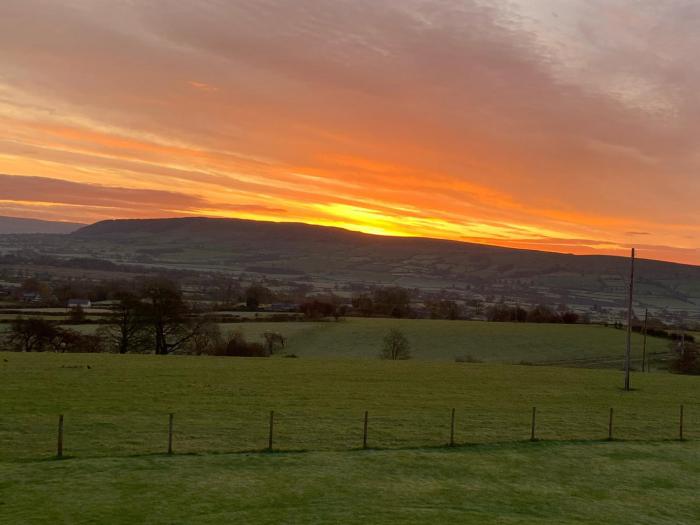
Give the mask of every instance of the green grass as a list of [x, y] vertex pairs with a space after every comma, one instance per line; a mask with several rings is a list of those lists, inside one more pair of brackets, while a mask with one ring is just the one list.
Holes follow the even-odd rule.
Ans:
[[[0, 523], [394, 523], [691, 523], [700, 511], [695, 496], [700, 466], [700, 401], [697, 397], [698, 379], [662, 373], [632, 375], [634, 392], [621, 392], [622, 375], [616, 371], [437, 362], [360, 360], [275, 359], [2, 353], [0, 365]], [[57, 414], [65, 413], [65, 461], [53, 460]], [[166, 457], [167, 413], [175, 412], [175, 457]], [[276, 411], [275, 454], [265, 453], [269, 409]], [[680, 403], [685, 403], [687, 443], [676, 443]], [[363, 410], [370, 412], [369, 450], [361, 451]], [[531, 406], [538, 406], [538, 443], [529, 443]], [[450, 409], [457, 409], [456, 448], [448, 448]], [[615, 406], [615, 443], [606, 443], [608, 409]]]
[[[285, 351], [303, 357], [326, 358], [375, 358], [379, 356], [384, 335], [393, 327], [405, 333], [411, 345], [413, 359], [417, 360], [452, 361], [459, 357], [470, 356], [486, 362], [550, 364], [610, 368], [620, 368], [623, 363], [626, 333], [622, 330], [595, 325], [535, 324], [527, 323], [496, 323], [477, 321], [456, 321], [367, 318], [347, 318], [337, 322], [259, 322], [227, 323], [219, 325], [224, 334], [240, 331], [251, 341], [261, 341], [264, 332], [279, 332], [289, 340]], [[660, 338], [648, 337], [647, 352], [652, 355], [668, 352], [668, 341]], [[633, 366], [640, 367], [642, 352], [642, 335], [633, 334]], [[67, 328], [85, 333], [95, 333], [100, 324], [66, 325]], [[9, 329], [9, 325], [0, 323], [0, 332]]]
[[2, 465], [0, 520], [6, 523], [78, 523], [157, 524], [187, 523], [324, 524], [420, 524], [431, 523], [508, 524], [688, 524], [697, 523], [700, 507], [697, 498], [697, 482], [700, 476], [700, 448], [697, 444], [561, 443], [530, 443], [453, 449], [394, 451], [342, 452], [260, 455], [254, 454], [198, 456], [107, 458]]
[[633, 374], [634, 393], [621, 392], [622, 373], [611, 371], [499, 365], [426, 362], [388, 362], [376, 360], [259, 359], [91, 354], [3, 354], [0, 363], [0, 459], [36, 459], [51, 455], [57, 414], [66, 414], [67, 452], [78, 457], [158, 453], [164, 450], [167, 413], [176, 412], [177, 449], [184, 453], [225, 452], [261, 449], [266, 446], [268, 410], [277, 411], [276, 446], [287, 450], [341, 450], [360, 446], [362, 412], [370, 411], [370, 445], [387, 448], [433, 446], [447, 443], [450, 408], [457, 408], [457, 440], [466, 443], [517, 441], [529, 437], [530, 407], [539, 407], [538, 434], [544, 439], [598, 439], [606, 436], [608, 407], [616, 407], [616, 434], [625, 439], [674, 439], [679, 404], [684, 403], [688, 412], [688, 436], [694, 435], [693, 412], [700, 404], [696, 397], [697, 378], [661, 373]]
[[[584, 361], [588, 364], [600, 362], [606, 366], [618, 366], [622, 364], [626, 335], [625, 331], [596, 325], [577, 325], [510, 323], [495, 323], [472, 321], [373, 319], [348, 318], [340, 322], [300, 323], [246, 323], [221, 325], [224, 331], [240, 331], [251, 340], [259, 340], [264, 332], [279, 332], [288, 338], [289, 345], [287, 351], [305, 357], [375, 357], [379, 355], [383, 336], [393, 327], [404, 332], [410, 341], [414, 358], [420, 360], [453, 360], [457, 357], [468, 355], [485, 361], [515, 363], [522, 361], [539, 362], [572, 362]], [[656, 338], [648, 338], [647, 352], [655, 353], [668, 351], [668, 341]], [[634, 363], [641, 363], [642, 335], [633, 334]]]

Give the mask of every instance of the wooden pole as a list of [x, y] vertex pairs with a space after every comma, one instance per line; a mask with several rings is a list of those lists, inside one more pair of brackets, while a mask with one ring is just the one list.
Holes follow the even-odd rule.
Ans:
[[630, 391], [630, 375], [631, 353], [631, 341], [632, 329], [631, 322], [632, 324], [633, 311], [632, 307], [633, 303], [634, 285], [634, 273], [635, 251], [632, 247], [631, 254], [630, 279], [629, 286], [629, 294], [627, 320], [627, 335], [625, 359], [625, 374], [624, 391]]
[[64, 429], [64, 415], [59, 415], [58, 425], [57, 448], [57, 458], [62, 458], [63, 456]]
[[174, 418], [174, 414], [170, 412], [169, 416], [168, 437], [168, 454], [171, 455], [173, 454], [173, 438]]
[[455, 445], [455, 438], [454, 440], [455, 434], [455, 409], [453, 408], [451, 412], [451, 424], [450, 437], [450, 441], [449, 445], [452, 447], [456, 446]]
[[363, 438], [363, 449], [367, 449], [368, 447], [368, 411], [365, 411], [364, 416]]
[[682, 441], [684, 440], [684, 405], [680, 404], [679, 425], [679, 440]]
[[645, 372], [645, 366], [648, 372], [648, 365], [646, 365], [646, 351], [647, 341], [648, 319], [648, 309], [649, 308], [645, 309], [645, 314], [643, 332], [643, 344], [642, 367], [642, 372]]
[[531, 436], [530, 440], [532, 441], [536, 441], [536, 407], [533, 407], [532, 410], [531, 432]]
[[273, 448], [273, 443], [274, 421], [274, 411], [270, 411], [269, 424], [268, 448], [268, 451], [272, 452]]
[[613, 440], [613, 419], [614, 411], [612, 407], [611, 406], [609, 413], [608, 437], [608, 440], [611, 441]]

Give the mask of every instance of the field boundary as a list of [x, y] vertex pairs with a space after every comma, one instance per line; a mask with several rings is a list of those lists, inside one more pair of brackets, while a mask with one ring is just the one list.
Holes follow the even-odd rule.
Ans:
[[[626, 438], [616, 430], [616, 412], [612, 406], [609, 410], [606, 422], [607, 433], [601, 432], [601, 436], [596, 438], [542, 438], [538, 419], [541, 414], [536, 406], [531, 408], [528, 440], [525, 428], [523, 428], [523, 439], [484, 441], [461, 441], [456, 438], [456, 408], [451, 409], [446, 424], [447, 438], [444, 443], [384, 446], [372, 441], [372, 419], [369, 411], [364, 411], [358, 431], [357, 446], [322, 448], [288, 447], [280, 446], [277, 433], [279, 423], [278, 414], [274, 411], [269, 412], [267, 425], [266, 446], [258, 448], [234, 449], [218, 451], [210, 450], [190, 451], [178, 449], [178, 431], [176, 413], [169, 413], [163, 421], [163, 444], [162, 452], [155, 451], [142, 454], [80, 456], [70, 454], [70, 434], [66, 431], [68, 419], [62, 414], [58, 415], [55, 438], [55, 454], [44, 459], [64, 459], [80, 457], [123, 457], [222, 454], [298, 453], [307, 452], [374, 450], [413, 450], [469, 447], [524, 443], [588, 443], [611, 442], [685, 442], [694, 440], [688, 438], [685, 406], [680, 404], [676, 413], [675, 438]], [[389, 432], [383, 426], [379, 434]], [[32, 458], [23, 458], [25, 462]], [[378, 421], [383, 421], [381, 416]]]

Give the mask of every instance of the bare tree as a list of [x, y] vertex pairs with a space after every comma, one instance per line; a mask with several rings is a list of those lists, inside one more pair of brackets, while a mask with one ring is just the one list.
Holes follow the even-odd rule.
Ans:
[[198, 333], [207, 321], [202, 318], [188, 316], [190, 312], [179, 289], [173, 282], [163, 279], [159, 279], [147, 283], [143, 290], [145, 311], [145, 318], [149, 322], [155, 345], [155, 353], [161, 355], [171, 354], [177, 351]]
[[145, 307], [138, 296], [130, 292], [121, 292], [117, 295], [118, 303], [108, 318], [108, 323], [102, 331], [103, 336], [110, 346], [122, 354], [145, 351], [151, 343], [147, 329], [148, 328]]
[[191, 339], [186, 343], [186, 353], [197, 355], [217, 355], [227, 346], [227, 341], [224, 337], [219, 327], [216, 323], [209, 321], [201, 323]]
[[388, 334], [384, 337], [381, 355], [381, 359], [394, 360], [406, 360], [411, 358], [410, 345], [405, 335], [400, 331], [396, 329], [391, 329]]
[[50, 322], [40, 318], [26, 318], [19, 317], [14, 319], [11, 325], [7, 340], [11, 348], [16, 351], [23, 352], [40, 352], [54, 349], [53, 344], [58, 335], [59, 330]]

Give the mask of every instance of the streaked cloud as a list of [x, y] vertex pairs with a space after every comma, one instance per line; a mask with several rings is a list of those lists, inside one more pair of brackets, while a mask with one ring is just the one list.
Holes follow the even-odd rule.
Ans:
[[[644, 231], [645, 250], [657, 257], [700, 264], [700, 225], [696, 211], [700, 185], [700, 98], [700, 68], [694, 58], [700, 43], [698, 2], [513, 0], [509, 2], [458, 0], [350, 0], [143, 2], [5, 0], [0, 6], [0, 130], [0, 171], [17, 176], [2, 183], [0, 212], [84, 220], [122, 216], [165, 216], [179, 213], [305, 221], [383, 233], [432, 236], [581, 253], [623, 253]], [[59, 181], [77, 186], [61, 186], [51, 206], [46, 206]]]

